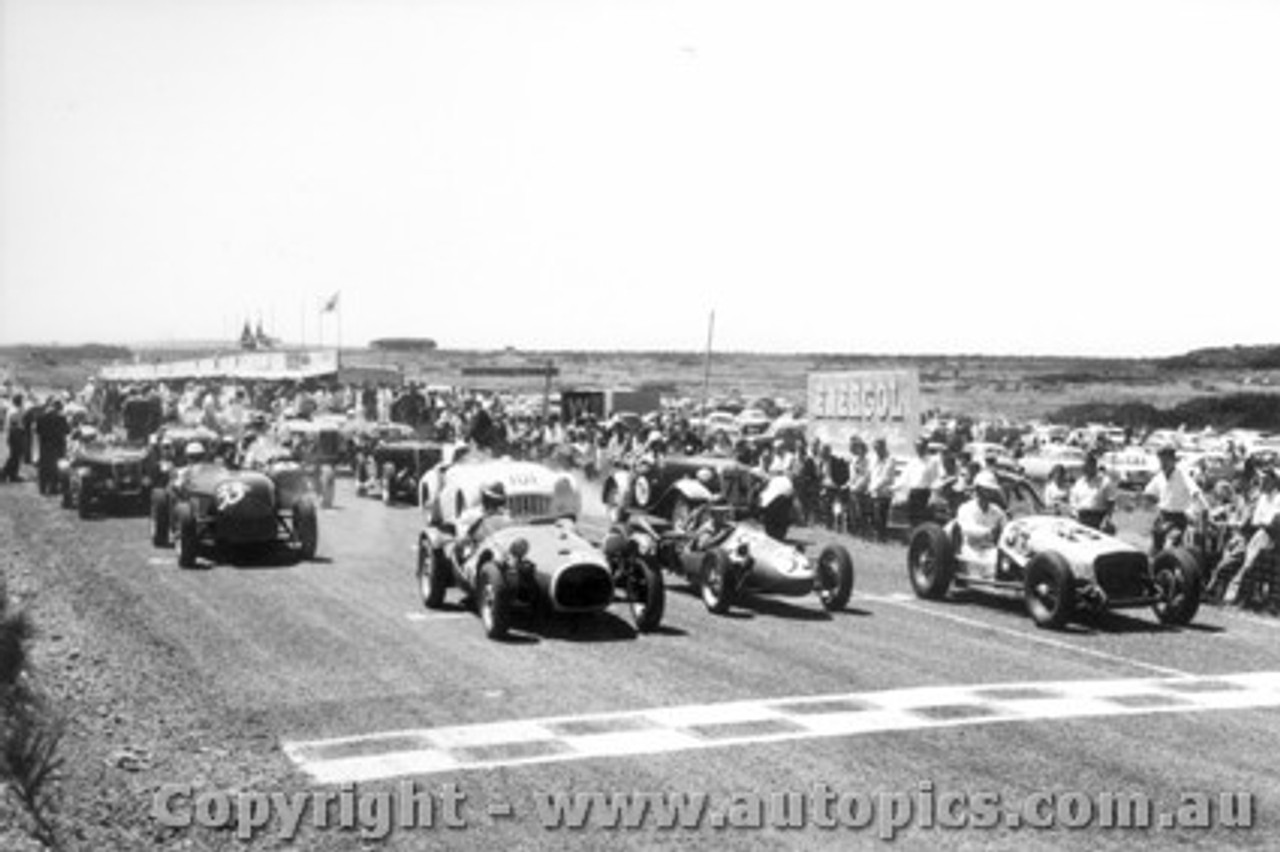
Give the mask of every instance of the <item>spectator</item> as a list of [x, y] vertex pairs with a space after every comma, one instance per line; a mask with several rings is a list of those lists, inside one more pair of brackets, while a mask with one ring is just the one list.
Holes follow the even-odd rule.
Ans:
[[1177, 451], [1172, 446], [1164, 446], [1158, 452], [1160, 470], [1147, 485], [1142, 495], [1149, 501], [1156, 501], [1157, 514], [1152, 527], [1152, 550], [1157, 552], [1163, 548], [1170, 534], [1176, 532], [1180, 540], [1189, 523], [1189, 512], [1197, 502], [1203, 508], [1208, 508], [1203, 494], [1192, 478], [1177, 466]]
[[37, 430], [39, 445], [38, 480], [40, 494], [55, 494], [59, 491], [58, 461], [64, 457], [67, 449], [67, 440], [70, 429], [68, 421], [63, 412], [63, 401], [55, 398], [46, 407], [37, 422]]
[[888, 519], [897, 467], [888, 452], [887, 443], [884, 438], [876, 438], [873, 444], [875, 457], [871, 460], [868, 490], [872, 504], [873, 524], [877, 539], [884, 540], [887, 536]]
[[1051, 513], [1061, 515], [1069, 513], [1070, 507], [1069, 503], [1070, 487], [1067, 481], [1067, 475], [1065, 467], [1060, 464], [1055, 464], [1050, 471], [1044, 489], [1043, 498], [1046, 510]]
[[24, 410], [22, 393], [13, 395], [11, 404], [5, 412], [4, 430], [7, 442], [8, 456], [0, 478], [9, 482], [21, 482], [20, 468], [25, 454], [25, 429], [23, 423]]
[[1116, 488], [1110, 477], [1099, 471], [1098, 458], [1096, 454], [1090, 453], [1085, 456], [1082, 474], [1072, 486], [1069, 493], [1069, 507], [1072, 513], [1079, 522], [1095, 529], [1104, 530], [1114, 509], [1116, 498]]
[[1254, 569], [1260, 556], [1274, 552], [1275, 543], [1280, 540], [1280, 488], [1280, 476], [1273, 467], [1267, 467], [1261, 473], [1261, 490], [1254, 505], [1249, 521], [1249, 527], [1252, 531], [1245, 550], [1243, 563], [1240, 569], [1231, 580], [1224, 595], [1223, 602], [1231, 605], [1237, 602], [1241, 585]]

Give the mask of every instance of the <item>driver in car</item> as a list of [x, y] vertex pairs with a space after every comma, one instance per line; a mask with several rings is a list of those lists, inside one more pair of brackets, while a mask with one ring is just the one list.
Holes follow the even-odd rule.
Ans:
[[501, 481], [494, 481], [482, 487], [480, 505], [468, 509], [459, 516], [457, 526], [464, 533], [458, 543], [458, 562], [462, 562], [475, 553], [481, 543], [494, 533], [509, 525], [512, 519], [508, 509], [505, 487]]
[[1007, 515], [1001, 505], [1003, 501], [1003, 492], [995, 474], [990, 471], [981, 471], [974, 480], [974, 496], [960, 507], [950, 529], [955, 552], [964, 560], [981, 565], [988, 570], [987, 575], [994, 578], [997, 560], [997, 545], [1002, 530], [1007, 520]]

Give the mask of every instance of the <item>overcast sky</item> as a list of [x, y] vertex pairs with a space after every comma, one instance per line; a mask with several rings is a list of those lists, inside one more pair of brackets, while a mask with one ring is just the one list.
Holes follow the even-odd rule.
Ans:
[[[1261, 0], [830, 0], [456, 0], [452, 2], [352, 0], [0, 0], [0, 343], [214, 338], [236, 332], [247, 315], [289, 340], [317, 342], [320, 302], [340, 290], [343, 343], [395, 335], [430, 336], [447, 348], [701, 349], [713, 308], [717, 350], [1165, 355], [1200, 346], [1280, 342], [1275, 311], [1280, 274], [1280, 3]], [[338, 334], [333, 313], [324, 322], [326, 343]]]

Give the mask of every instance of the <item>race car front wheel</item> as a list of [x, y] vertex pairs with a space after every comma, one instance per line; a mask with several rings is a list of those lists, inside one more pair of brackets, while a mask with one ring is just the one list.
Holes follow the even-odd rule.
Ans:
[[479, 614], [487, 637], [494, 640], [505, 638], [510, 629], [510, 591], [502, 574], [496, 565], [491, 562], [482, 567], [477, 595]]
[[662, 572], [639, 557], [632, 557], [624, 567], [624, 585], [637, 631], [643, 633], [651, 632], [657, 629], [661, 622], [665, 607], [665, 590]]
[[443, 605], [447, 587], [445, 572], [445, 567], [439, 554], [433, 549], [425, 538], [419, 542], [417, 574], [421, 598], [426, 608], [437, 609]]
[[299, 548], [299, 555], [301, 559], [309, 561], [315, 558], [318, 545], [318, 523], [316, 505], [310, 498], [303, 498], [296, 503], [293, 512], [293, 536]]
[[1036, 625], [1043, 628], [1060, 628], [1065, 625], [1074, 611], [1075, 601], [1074, 579], [1067, 561], [1058, 553], [1048, 551], [1035, 555], [1026, 568], [1025, 597], [1028, 610]]
[[729, 556], [719, 549], [712, 549], [704, 556], [700, 581], [701, 597], [707, 610], [715, 614], [725, 614], [732, 606], [732, 594], [736, 584], [732, 575], [733, 569]]
[[824, 608], [829, 611], [843, 610], [848, 603], [854, 586], [854, 571], [853, 560], [847, 549], [840, 545], [832, 544], [823, 548], [818, 557], [815, 581], [815, 589]]
[[1153, 605], [1153, 611], [1162, 623], [1173, 625], [1185, 625], [1191, 622], [1198, 610], [1203, 589], [1203, 577], [1200, 562], [1192, 552], [1185, 548], [1179, 547], [1165, 549], [1155, 556], [1152, 566], [1155, 584], [1161, 596], [1161, 600]]

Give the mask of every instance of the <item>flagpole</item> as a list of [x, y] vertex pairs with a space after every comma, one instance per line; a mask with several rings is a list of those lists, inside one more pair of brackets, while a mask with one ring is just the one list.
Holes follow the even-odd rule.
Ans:
[[318, 347], [323, 350], [323, 334], [324, 324], [323, 324], [325, 309], [323, 303], [320, 311], [318, 314], [318, 325], [319, 329], [318, 334], [319, 336]]
[[712, 341], [715, 317], [714, 308], [710, 313], [708, 327], [704, 371], [702, 410], [702, 436], [705, 441], [707, 423], [706, 422], [708, 403], [711, 366]]

